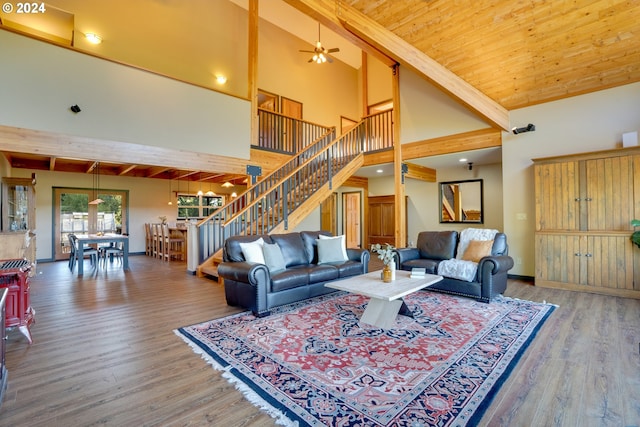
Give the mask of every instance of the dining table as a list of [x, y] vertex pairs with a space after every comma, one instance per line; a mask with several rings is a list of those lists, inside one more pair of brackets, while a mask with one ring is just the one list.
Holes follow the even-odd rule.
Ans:
[[96, 234], [76, 235], [78, 247], [76, 249], [76, 253], [78, 269], [78, 275], [83, 275], [83, 270], [84, 250], [85, 246], [92, 244], [97, 244], [97, 245], [122, 242], [123, 253], [122, 262], [122, 266], [125, 271], [129, 269], [128, 261], [129, 243], [129, 239], [127, 235], [106, 233], [104, 234]]

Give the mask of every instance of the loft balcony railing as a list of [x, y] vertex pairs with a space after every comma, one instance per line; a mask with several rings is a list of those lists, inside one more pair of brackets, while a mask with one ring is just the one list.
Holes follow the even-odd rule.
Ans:
[[331, 189], [333, 177], [361, 154], [393, 147], [393, 131], [390, 110], [366, 117], [346, 133], [336, 139], [334, 128], [328, 128], [312, 143], [303, 148], [279, 169], [268, 175], [214, 213], [197, 224], [198, 251], [197, 262], [201, 264], [222, 248], [225, 240], [229, 237], [235, 235], [267, 234], [282, 224], [288, 229], [289, 216], [324, 185], [328, 183]]
[[258, 142], [257, 147], [264, 149], [293, 155], [319, 139], [328, 132], [331, 132], [333, 128], [324, 126], [301, 120], [292, 118], [272, 111], [258, 108]]

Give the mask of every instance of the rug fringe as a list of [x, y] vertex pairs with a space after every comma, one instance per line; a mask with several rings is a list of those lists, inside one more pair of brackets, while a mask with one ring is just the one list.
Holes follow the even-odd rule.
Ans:
[[217, 362], [208, 354], [187, 337], [181, 333], [178, 329], [174, 329], [174, 333], [179, 337], [191, 348], [193, 352], [199, 355], [209, 364], [216, 370], [221, 371], [227, 370], [221, 365]]
[[[526, 300], [518, 298], [513, 297], [509, 297], [502, 295], [501, 294], [498, 298], [506, 300], [521, 301], [536, 303], [535, 301]], [[542, 301], [537, 304], [541, 304], [551, 306], [558, 308], [559, 308], [559, 305], [551, 303], [549, 303], [545, 300]]]
[[225, 379], [235, 386], [235, 388], [241, 392], [248, 401], [275, 419], [276, 424], [288, 427], [298, 427], [299, 425], [298, 421], [293, 421], [286, 417], [284, 413], [271, 405], [262, 398], [253, 390], [242, 381], [227, 370], [225, 370], [222, 375]]
[[238, 390], [242, 393], [245, 398], [252, 404], [275, 419], [276, 424], [288, 427], [299, 427], [299, 422], [291, 420], [281, 411], [271, 405], [261, 397], [241, 380], [234, 376], [229, 370], [234, 368], [231, 366], [224, 367], [216, 361], [200, 347], [183, 334], [177, 329], [172, 331], [179, 337], [191, 348], [193, 352], [199, 355], [211, 366], [216, 370], [222, 372], [222, 376]]

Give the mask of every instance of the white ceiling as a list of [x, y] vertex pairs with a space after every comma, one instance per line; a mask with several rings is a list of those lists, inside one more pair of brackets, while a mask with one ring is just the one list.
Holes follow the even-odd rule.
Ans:
[[[431, 168], [436, 170], [444, 168], [451, 168], [458, 167], [462, 169], [468, 169], [468, 162], [473, 162], [473, 167], [478, 167], [483, 165], [498, 164], [502, 163], [502, 152], [501, 147], [490, 148], [459, 153], [448, 154], [419, 159], [413, 159], [408, 162], [411, 163]], [[371, 178], [389, 176], [393, 176], [393, 163], [379, 165], [362, 167], [356, 174], [357, 176]], [[468, 159], [465, 162], [459, 162], [462, 158]], [[383, 172], [376, 172], [381, 169]]]

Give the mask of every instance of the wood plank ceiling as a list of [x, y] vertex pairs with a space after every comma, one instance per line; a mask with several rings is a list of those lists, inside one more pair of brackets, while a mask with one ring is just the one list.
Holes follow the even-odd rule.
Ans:
[[[531, 0], [527, 1], [499, 0], [413, 0], [391, 1], [369, 0], [284, 0], [289, 4], [319, 20], [338, 22], [339, 8], [353, 8], [419, 50], [507, 110], [515, 109], [640, 81], [640, 0], [577, 0], [571, 1]], [[173, 169], [151, 165], [101, 164], [101, 173], [170, 179], [205, 180], [212, 182], [241, 181], [244, 176]], [[8, 152], [3, 152], [13, 167], [56, 171], [91, 172], [93, 162]], [[332, 18], [327, 17], [327, 9], [336, 12]]]
[[509, 110], [640, 81], [640, 1], [590, 0], [559, 1], [543, 0], [516, 1], [510, 0], [413, 0], [391, 1], [367, 0], [342, 0], [347, 4], [395, 34]]

